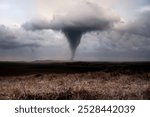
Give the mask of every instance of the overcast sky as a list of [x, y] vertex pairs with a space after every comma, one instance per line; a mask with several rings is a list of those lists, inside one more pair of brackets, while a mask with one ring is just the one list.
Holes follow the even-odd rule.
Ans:
[[62, 31], [65, 27], [72, 27], [77, 29], [84, 30], [79, 46], [77, 48], [75, 56], [75, 60], [102, 61], [141, 61], [150, 60], [150, 17], [150, 0], [0, 0], [0, 61], [22, 61], [45, 60], [69, 60], [71, 53], [68, 41]]

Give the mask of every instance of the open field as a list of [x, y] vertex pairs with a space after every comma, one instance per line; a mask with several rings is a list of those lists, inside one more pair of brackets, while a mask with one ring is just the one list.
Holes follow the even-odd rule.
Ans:
[[150, 62], [134, 62], [118, 63], [96, 62], [53, 62], [55, 61], [49, 62], [42, 62], [36, 61], [38, 62], [0, 62], [0, 99], [150, 99]]

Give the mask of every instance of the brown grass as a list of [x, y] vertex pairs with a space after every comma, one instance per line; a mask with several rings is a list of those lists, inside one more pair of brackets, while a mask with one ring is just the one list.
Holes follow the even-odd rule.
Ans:
[[8, 76], [6, 77], [0, 76], [0, 99], [33, 99], [37, 99], [35, 100], [42, 99], [57, 99], [61, 100], [76, 99], [120, 99], [150, 99], [150, 73], [148, 72], [140, 74], [137, 73], [133, 74], [122, 74], [113, 72], [95, 71], [96, 72], [78, 73], [65, 73], [59, 74], [55, 73], [35, 74], [20, 76]]

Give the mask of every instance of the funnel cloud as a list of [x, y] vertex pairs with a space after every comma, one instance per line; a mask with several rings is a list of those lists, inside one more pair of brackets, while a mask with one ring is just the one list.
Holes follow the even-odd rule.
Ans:
[[52, 60], [68, 60], [68, 58], [79, 61], [146, 61], [150, 61], [150, 21], [149, 23], [150, 15], [150, 0], [25, 0], [12, 0], [14, 1], [6, 0], [0, 0], [0, 61], [9, 61], [16, 60], [14, 61]]
[[65, 35], [69, 44], [72, 55], [71, 56], [71, 61], [74, 58], [76, 50], [79, 45], [83, 34], [85, 34], [85, 33], [98, 30], [99, 31], [104, 31], [113, 28], [116, 23], [120, 21], [120, 19], [114, 12], [110, 10], [110, 12], [106, 12], [107, 10], [95, 4], [88, 2], [78, 5], [80, 12], [78, 9], [68, 10], [65, 14], [61, 15], [54, 15], [53, 19], [50, 21], [38, 20], [40, 21], [33, 21], [25, 23], [23, 26], [26, 30], [43, 30], [50, 29], [60, 31]]
[[71, 60], [73, 60], [76, 50], [77, 47], [79, 46], [80, 42], [83, 32], [80, 30], [78, 30], [70, 28], [65, 28], [67, 29], [63, 29], [62, 31], [65, 35], [70, 45], [71, 53], [72, 51]]

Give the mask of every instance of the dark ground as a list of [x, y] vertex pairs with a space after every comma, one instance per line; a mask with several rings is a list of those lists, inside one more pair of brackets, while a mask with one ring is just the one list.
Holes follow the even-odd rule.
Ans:
[[0, 76], [16, 76], [33, 74], [39, 73], [43, 74], [48, 73], [82, 73], [99, 71], [108, 72], [117, 72], [126, 74], [130, 74], [150, 72], [150, 62], [115, 62], [117, 63], [113, 62], [49, 62], [45, 63], [31, 62], [0, 62]]
[[0, 62], [0, 99], [150, 99], [150, 62], [108, 62], [63, 62], [57, 61], [45, 62], [41, 62], [35, 61], [37, 62]]

